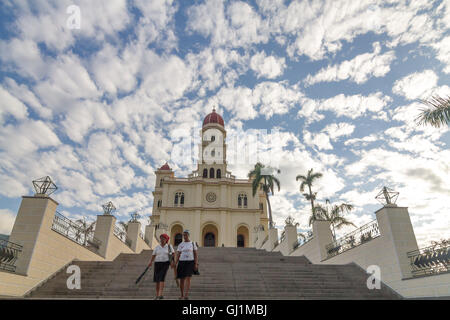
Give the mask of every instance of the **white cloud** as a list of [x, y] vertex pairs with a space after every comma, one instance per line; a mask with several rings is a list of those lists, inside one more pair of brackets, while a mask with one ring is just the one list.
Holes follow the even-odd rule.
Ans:
[[[433, 48], [437, 51], [437, 59], [438, 59], [443, 63], [444, 63], [445, 67], [443, 70], [445, 73], [450, 74], [450, 36], [448, 36], [433, 44]], [[447, 9], [449, 13], [449, 18], [450, 16], [450, 9], [448, 9]], [[446, 7], [450, 8], [450, 6]]]
[[310, 85], [321, 82], [339, 81], [348, 79], [359, 84], [366, 82], [371, 77], [384, 77], [390, 70], [390, 64], [395, 58], [395, 54], [393, 50], [380, 55], [381, 47], [377, 41], [374, 45], [374, 52], [362, 54], [357, 56], [351, 60], [344, 61], [338, 65], [329, 66], [318, 71], [314, 76], [308, 75], [305, 81], [308, 85]]
[[17, 119], [24, 119], [28, 114], [26, 106], [23, 103], [13, 96], [0, 85], [0, 124], [3, 124], [5, 116], [11, 115]]
[[251, 58], [250, 63], [250, 68], [256, 73], [258, 78], [263, 77], [267, 78], [272, 79], [276, 78], [283, 74], [284, 69], [286, 66], [285, 62], [285, 58], [278, 58], [274, 56], [266, 56], [265, 52], [263, 51], [256, 54]]
[[211, 45], [215, 47], [227, 45], [234, 47], [246, 46], [257, 43], [264, 43], [268, 41], [268, 36], [267, 27], [262, 21], [260, 16], [255, 12], [251, 6], [246, 3], [238, 1], [233, 2], [225, 8], [224, 4], [222, 0], [210, 0], [201, 5], [190, 7], [187, 12], [188, 16], [187, 30], [199, 33], [206, 37], [211, 37]]
[[395, 94], [404, 96], [407, 100], [413, 100], [419, 98], [423, 98], [426, 93], [432, 89], [437, 86], [438, 76], [431, 70], [425, 70], [422, 72], [416, 72], [400, 79], [395, 82], [392, 90]]
[[393, 100], [388, 96], [384, 96], [380, 91], [366, 96], [360, 94], [349, 96], [342, 94], [336, 96], [328, 99], [318, 100], [308, 99], [310, 98], [303, 99], [302, 108], [298, 111], [298, 116], [312, 117], [313, 119], [317, 118], [313, 113], [324, 110], [333, 112], [338, 116], [343, 116], [354, 119], [364, 115], [368, 112], [379, 114], [388, 103]]
[[3, 234], [10, 235], [11, 232], [13, 227], [16, 216], [13, 213], [13, 212], [7, 209], [0, 209], [0, 234]]
[[338, 137], [343, 136], [347, 136], [352, 134], [355, 128], [355, 126], [349, 123], [333, 123], [328, 125], [321, 131], [326, 132], [327, 132], [332, 140], [336, 140]]

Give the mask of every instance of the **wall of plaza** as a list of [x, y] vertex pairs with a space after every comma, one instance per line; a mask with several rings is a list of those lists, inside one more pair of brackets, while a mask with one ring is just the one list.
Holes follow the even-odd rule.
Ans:
[[[114, 233], [116, 218], [112, 215], [97, 215], [96, 228], [92, 238], [96, 241], [97, 246], [86, 245], [64, 235], [61, 229], [55, 228], [55, 216], [58, 203], [50, 197], [43, 195], [37, 195], [33, 197], [23, 197], [9, 240], [13, 244], [21, 247], [14, 265], [15, 270], [11, 271], [0, 270], [0, 296], [9, 296], [20, 297], [75, 260], [90, 261], [113, 261], [120, 253], [139, 253], [143, 250], [151, 248], [147, 243], [154, 245], [156, 240], [151, 238], [141, 239], [145, 237], [138, 231], [133, 234], [132, 230], [140, 230], [140, 222], [129, 222], [125, 241], [120, 240]], [[150, 228], [146, 228], [146, 236], [151, 236]]]
[[[381, 281], [406, 298], [437, 297], [450, 297], [450, 272], [446, 271], [430, 275], [418, 275], [413, 272], [411, 260], [407, 253], [419, 251], [407, 208], [394, 206], [386, 206], [376, 212], [376, 220], [368, 225], [361, 234], [371, 233], [371, 237], [362, 243], [349, 242], [350, 237], [343, 236], [344, 241], [333, 241], [330, 225], [328, 221], [314, 221], [312, 236], [305, 241], [298, 242], [296, 226], [292, 225], [285, 225], [282, 239], [278, 239], [278, 229], [269, 230], [269, 236], [263, 244], [257, 240], [256, 247], [270, 251], [280, 251], [283, 255], [298, 256], [305, 256], [314, 264], [342, 264], [355, 263], [365, 270], [370, 266], [379, 266]], [[446, 248], [447, 258], [450, 248]], [[338, 251], [332, 252], [338, 247]]]

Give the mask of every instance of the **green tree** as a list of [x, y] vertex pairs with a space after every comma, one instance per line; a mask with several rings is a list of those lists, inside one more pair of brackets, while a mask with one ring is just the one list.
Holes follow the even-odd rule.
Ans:
[[296, 180], [296, 181], [301, 180], [300, 191], [300, 192], [304, 192], [305, 186], [308, 186], [309, 193], [303, 193], [306, 199], [310, 201], [312, 210], [312, 215], [315, 216], [315, 212], [314, 201], [316, 198], [317, 192], [313, 193], [312, 190], [312, 186], [315, 180], [316, 180], [322, 177], [324, 175], [321, 173], [313, 173], [313, 169], [310, 169], [307, 174], [306, 176], [302, 175], [297, 175]]
[[255, 165], [254, 169], [249, 172], [248, 175], [249, 178], [253, 178], [252, 185], [253, 196], [255, 196], [258, 190], [262, 190], [265, 194], [268, 206], [269, 212], [269, 227], [272, 228], [274, 227], [272, 216], [272, 212], [269, 197], [269, 191], [273, 196], [274, 192], [274, 186], [276, 185], [279, 192], [280, 188], [280, 183], [278, 179], [274, 175], [270, 174], [264, 174], [262, 169], [266, 167], [259, 162]]
[[421, 100], [421, 102], [429, 107], [428, 109], [421, 109], [421, 113], [419, 115], [416, 119], [416, 122], [420, 125], [429, 124], [437, 128], [446, 125], [450, 124], [450, 97], [444, 98], [438, 96], [434, 96], [428, 100]]
[[334, 241], [336, 237], [335, 229], [339, 229], [345, 226], [351, 225], [355, 227], [355, 225], [344, 217], [343, 218], [343, 214], [347, 213], [354, 209], [353, 205], [345, 203], [341, 203], [339, 206], [335, 204], [331, 205], [329, 199], [326, 199], [326, 205], [317, 204], [315, 208], [315, 216], [311, 215], [309, 222], [310, 226], [315, 220], [323, 220], [330, 221], [332, 226], [333, 236]]

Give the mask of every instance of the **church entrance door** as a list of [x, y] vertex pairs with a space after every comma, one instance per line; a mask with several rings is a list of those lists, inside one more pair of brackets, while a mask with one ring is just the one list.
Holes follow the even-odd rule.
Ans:
[[204, 238], [204, 247], [215, 247], [215, 235], [212, 233], [207, 233]]

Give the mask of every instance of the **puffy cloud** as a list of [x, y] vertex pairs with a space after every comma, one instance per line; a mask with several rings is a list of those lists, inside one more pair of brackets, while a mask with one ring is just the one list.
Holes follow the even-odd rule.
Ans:
[[307, 98], [303, 99], [302, 108], [298, 111], [298, 116], [310, 116], [314, 119], [318, 119], [314, 114], [315, 112], [324, 110], [333, 112], [338, 116], [344, 116], [353, 119], [355, 119], [364, 115], [368, 112], [379, 114], [388, 103], [393, 100], [388, 96], [384, 96], [380, 91], [366, 96], [360, 94], [348, 96], [344, 94], [340, 94], [332, 98], [320, 100], [315, 100]]
[[407, 100], [412, 100], [423, 97], [425, 94], [437, 85], [438, 77], [432, 70], [425, 70], [422, 72], [416, 72], [400, 79], [395, 82], [392, 91], [396, 94], [404, 96]]
[[286, 66], [285, 63], [285, 58], [279, 58], [272, 56], [266, 56], [265, 52], [263, 51], [256, 54], [251, 58], [250, 63], [250, 68], [256, 73], [258, 78], [263, 77], [267, 78], [272, 79], [276, 78], [283, 74], [283, 71]]
[[211, 44], [214, 46], [221, 46], [228, 45], [234, 47], [246, 46], [257, 43], [264, 43], [268, 41], [268, 36], [267, 27], [252, 7], [246, 3], [239, 1], [232, 2], [226, 8], [222, 0], [209, 0], [197, 6], [193, 6], [188, 9], [188, 15], [187, 30], [199, 33], [206, 37], [211, 37]]
[[374, 52], [362, 54], [357, 56], [351, 60], [344, 61], [338, 65], [329, 66], [320, 70], [314, 76], [308, 75], [305, 81], [307, 85], [310, 85], [321, 82], [339, 81], [348, 79], [359, 84], [366, 82], [371, 77], [384, 77], [390, 70], [390, 64], [395, 58], [395, 54], [393, 50], [380, 55], [381, 47], [377, 41], [374, 45]]
[[17, 119], [24, 119], [28, 114], [26, 106], [22, 102], [12, 95], [1, 86], [0, 87], [0, 124], [3, 124], [5, 116], [11, 115]]
[[0, 209], [0, 234], [4, 234], [9, 235], [11, 232], [14, 224], [15, 218], [15, 216], [12, 211], [11, 211], [7, 209]]

